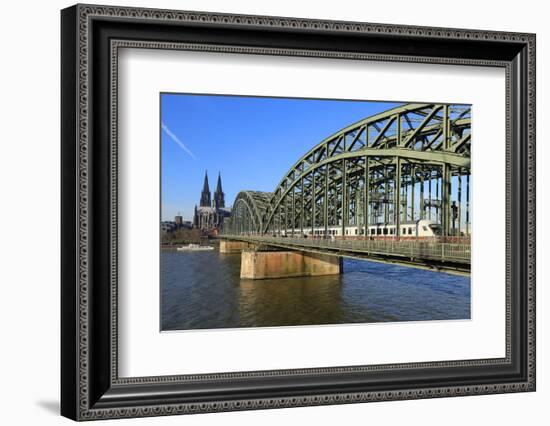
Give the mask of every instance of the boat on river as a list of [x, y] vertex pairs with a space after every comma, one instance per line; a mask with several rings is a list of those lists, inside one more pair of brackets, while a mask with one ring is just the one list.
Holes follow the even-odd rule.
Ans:
[[194, 244], [189, 244], [179, 247], [177, 247], [177, 251], [208, 251], [215, 250], [213, 246]]

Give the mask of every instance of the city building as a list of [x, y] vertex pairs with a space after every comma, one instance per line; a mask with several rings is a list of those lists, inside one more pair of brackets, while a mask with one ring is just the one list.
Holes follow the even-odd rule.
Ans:
[[169, 233], [174, 232], [180, 229], [190, 229], [194, 226], [191, 221], [184, 221], [181, 215], [176, 215], [174, 221], [161, 221], [161, 233]]
[[205, 175], [203, 187], [201, 194], [199, 206], [195, 206], [195, 209], [193, 221], [193, 227], [203, 231], [217, 233], [222, 230], [225, 218], [230, 216], [231, 212], [231, 209], [225, 207], [225, 195], [222, 189], [221, 173], [218, 177], [216, 189], [213, 195], [213, 201], [211, 198], [211, 193], [209, 187], [207, 171]]
[[173, 232], [177, 230], [177, 226], [175, 222], [171, 221], [162, 221], [161, 224], [161, 232], [164, 233], [169, 233]]

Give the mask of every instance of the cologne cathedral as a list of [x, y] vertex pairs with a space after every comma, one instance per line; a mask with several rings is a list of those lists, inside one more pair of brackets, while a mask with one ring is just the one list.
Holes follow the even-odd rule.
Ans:
[[213, 201], [211, 198], [211, 194], [209, 186], [207, 171], [205, 174], [204, 183], [199, 206], [195, 206], [193, 225], [196, 228], [204, 231], [217, 233], [222, 230], [225, 217], [230, 217], [231, 209], [225, 207], [225, 200], [224, 193], [222, 189], [221, 174], [218, 175], [218, 177], [216, 189], [213, 195]]

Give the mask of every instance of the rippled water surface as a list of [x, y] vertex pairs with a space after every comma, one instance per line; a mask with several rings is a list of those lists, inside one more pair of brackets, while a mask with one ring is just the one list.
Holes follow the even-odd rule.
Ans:
[[300, 325], [463, 319], [470, 319], [470, 278], [380, 263], [348, 259], [344, 259], [344, 273], [340, 275], [263, 280], [240, 280], [240, 254], [221, 254], [217, 251], [189, 252], [161, 251], [161, 312], [162, 330], [176, 330]]

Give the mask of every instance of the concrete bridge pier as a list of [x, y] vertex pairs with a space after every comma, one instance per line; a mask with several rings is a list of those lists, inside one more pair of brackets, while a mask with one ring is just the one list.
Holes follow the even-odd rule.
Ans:
[[240, 241], [221, 240], [219, 249], [221, 253], [240, 253], [244, 250], [254, 249], [255, 245], [256, 244]]
[[338, 256], [297, 251], [265, 251], [243, 250], [241, 256], [241, 270], [240, 277], [246, 279], [268, 279], [312, 276], [333, 275], [342, 273], [342, 258]]

